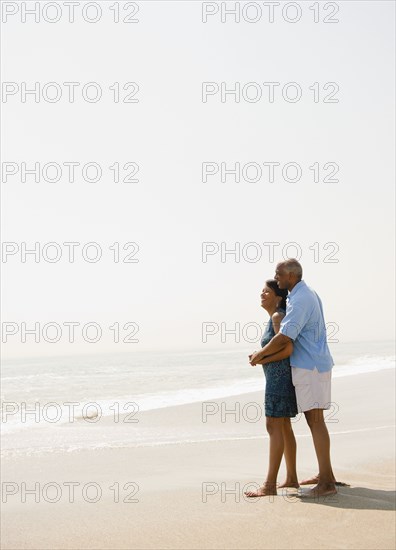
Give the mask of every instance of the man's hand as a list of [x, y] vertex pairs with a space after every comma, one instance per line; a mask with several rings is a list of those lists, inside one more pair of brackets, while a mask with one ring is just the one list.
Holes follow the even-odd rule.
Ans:
[[271, 340], [268, 344], [264, 346], [261, 350], [255, 353], [251, 359], [254, 364], [261, 364], [263, 359], [269, 356], [279, 355], [279, 352], [283, 351], [288, 343], [291, 342], [291, 339], [281, 333], [277, 333]]
[[260, 363], [258, 362], [260, 353], [256, 351], [252, 353], [254, 354], [249, 355], [249, 362], [251, 366], [255, 366]]
[[262, 359], [265, 357], [262, 350], [257, 351], [253, 352], [253, 354], [249, 356], [249, 361], [252, 366], [256, 366], [257, 364], [261, 364]]
[[294, 347], [292, 342], [290, 339], [283, 348], [279, 351], [273, 354], [269, 355], [263, 355], [266, 353], [264, 348], [258, 352], [255, 352], [251, 355], [249, 355], [249, 361], [252, 366], [256, 366], [258, 364], [262, 365], [266, 365], [270, 363], [275, 363], [284, 359], [290, 357], [293, 352]]

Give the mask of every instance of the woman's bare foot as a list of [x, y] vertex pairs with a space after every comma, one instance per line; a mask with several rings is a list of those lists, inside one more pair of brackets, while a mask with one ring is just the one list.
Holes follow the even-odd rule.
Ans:
[[317, 485], [308, 491], [301, 494], [300, 496], [303, 498], [313, 498], [324, 497], [332, 495], [337, 494], [337, 490], [333, 482], [325, 483], [320, 483], [320, 481]]
[[263, 486], [261, 487], [256, 491], [248, 491], [244, 493], [247, 497], [252, 498], [268, 496], [276, 496], [277, 492], [276, 483], [274, 483], [264, 482]]
[[298, 481], [296, 480], [294, 480], [286, 479], [286, 481], [279, 485], [279, 488], [294, 488], [298, 489], [300, 486]]

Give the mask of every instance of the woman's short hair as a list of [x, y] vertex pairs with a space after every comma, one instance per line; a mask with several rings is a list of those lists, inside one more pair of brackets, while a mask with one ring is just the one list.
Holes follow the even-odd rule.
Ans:
[[265, 282], [266, 286], [267, 286], [273, 290], [278, 297], [279, 295], [282, 299], [280, 303], [280, 307], [285, 310], [286, 308], [286, 298], [288, 294], [288, 293], [287, 289], [280, 289], [275, 279], [270, 279]]

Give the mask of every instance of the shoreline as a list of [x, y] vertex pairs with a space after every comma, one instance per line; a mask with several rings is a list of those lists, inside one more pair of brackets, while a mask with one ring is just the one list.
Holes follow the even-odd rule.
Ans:
[[[333, 400], [340, 405], [328, 426], [330, 432], [337, 432], [331, 437], [333, 469], [338, 480], [350, 483], [351, 487], [340, 487], [335, 499], [305, 503], [290, 491], [273, 498], [246, 500], [243, 494], [248, 487], [263, 482], [268, 462], [268, 443], [263, 419], [254, 423], [228, 415], [223, 423], [219, 414], [209, 416], [206, 423], [201, 422], [201, 403], [173, 407], [164, 414], [164, 409], [142, 413], [141, 428], [162, 429], [182, 436], [196, 424], [196, 435], [221, 434], [231, 439], [150, 446], [94, 449], [7, 458], [2, 460], [2, 481], [8, 483], [6, 501], [2, 505], [2, 550], [35, 549], [167, 549], [339, 549], [386, 549], [394, 547], [395, 533], [390, 519], [394, 516], [395, 502], [393, 389], [396, 372], [388, 370], [355, 378], [352, 386], [347, 378], [335, 379], [333, 386]], [[297, 438], [297, 464], [299, 479], [317, 473], [316, 458], [306, 422], [302, 417], [293, 427]], [[244, 394], [236, 399], [223, 400], [230, 411], [238, 402], [242, 408], [251, 402], [253, 396]], [[278, 481], [283, 481], [285, 470], [282, 464]], [[70, 503], [70, 488], [74, 486], [74, 501]], [[263, 391], [253, 395], [259, 400], [263, 399]], [[100, 498], [94, 503], [96, 491], [100, 490]]]
[[[128, 413], [120, 413], [116, 424], [112, 415], [105, 415], [96, 423], [87, 423], [82, 418], [72, 423], [61, 423], [55, 427], [62, 436], [67, 439], [67, 430], [79, 431], [81, 438], [86, 434], [100, 439], [106, 436], [119, 437], [118, 441], [104, 441], [102, 445], [85, 446], [75, 445], [44, 449], [38, 448], [11, 450], [2, 450], [2, 460], [18, 456], [23, 457], [90, 451], [112, 449], [154, 448], [170, 445], [195, 444], [218, 441], [239, 441], [257, 439], [269, 439], [265, 429], [264, 386], [262, 390], [236, 394], [204, 401], [198, 401], [153, 409], [138, 412], [136, 424], [128, 424]], [[366, 426], [355, 422], [355, 407], [344, 396], [349, 390], [353, 396], [353, 402], [360, 402], [359, 388], [367, 394], [374, 383], [387, 388], [389, 401], [394, 398], [389, 391], [395, 377], [395, 372], [392, 368], [374, 372], [361, 374], [358, 378], [347, 376], [334, 378], [332, 382], [332, 407], [324, 412], [330, 435], [338, 437], [344, 418], [349, 418], [351, 424], [346, 433], [364, 433], [374, 429], [395, 428], [394, 412], [390, 411], [386, 418], [394, 417], [392, 421], [383, 420], [374, 406]], [[297, 439], [311, 436], [307, 430], [303, 414], [299, 413], [291, 422]], [[146, 440], [133, 440], [135, 436], [141, 437], [146, 432]], [[169, 439], [159, 439], [168, 433]]]

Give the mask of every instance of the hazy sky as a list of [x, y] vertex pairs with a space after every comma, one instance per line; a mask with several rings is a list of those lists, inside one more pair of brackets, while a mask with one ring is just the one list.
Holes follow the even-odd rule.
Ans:
[[[393, 337], [394, 273], [394, 3], [390, 1], [354, 1], [331, 3], [326, 12], [322, 1], [316, 14], [308, 8], [315, 3], [297, 1], [301, 14], [289, 7], [284, 14], [290, 19], [302, 17], [293, 24], [281, 17], [285, 2], [274, 8], [273, 24], [263, 3], [235, 3], [242, 13], [240, 23], [221, 11], [221, 3], [139, 1], [136, 14], [134, 3], [100, 2], [101, 17], [96, 24], [83, 19], [96, 17], [81, 1], [75, 9], [75, 23], [69, 23], [65, 2], [58, 2], [60, 20], [53, 24], [44, 20], [56, 17], [54, 9], [39, 13], [37, 24], [29, 14], [23, 23], [23, 6], [31, 8], [34, 2], [4, 2], [10, 15], [3, 13], [2, 36], [3, 123], [2, 239], [11, 255], [3, 256], [3, 294], [2, 319], [17, 330], [3, 347], [6, 356], [178, 348], [202, 348], [235, 345], [233, 336], [221, 344], [221, 327], [241, 327], [268, 320], [260, 306], [259, 292], [283, 254], [301, 254], [305, 280], [322, 296], [327, 322], [337, 324], [339, 341], [385, 340]], [[60, 181], [44, 181], [54, 177], [54, 166], [36, 182], [31, 174], [21, 181], [22, 165], [56, 163], [63, 168]], [[90, 322], [100, 325], [104, 334], [96, 344], [85, 343], [80, 328]], [[139, 325], [138, 344], [114, 343], [115, 322], [120, 324], [120, 339], [133, 332], [135, 325], [122, 328], [127, 322]], [[64, 328], [58, 343], [48, 344], [42, 334], [43, 325], [52, 322]], [[85, 181], [81, 166], [95, 162], [103, 169], [100, 181]], [[40, 323], [40, 344], [31, 336], [21, 343], [22, 324]], [[202, 323], [216, 323], [220, 331], [202, 343]], [[137, 170], [137, 182], [114, 182], [115, 163], [119, 163], [121, 179]], [[240, 182], [230, 174], [221, 180], [221, 164], [228, 169], [240, 162]], [[22, 247], [33, 248], [39, 242], [40, 262], [21, 254]], [[74, 344], [68, 342], [67, 322], [78, 322]], [[75, 182], [69, 182], [66, 162], [77, 163]], [[117, 247], [122, 261], [130, 252], [139, 263], [114, 262]], [[206, 169], [219, 172], [202, 181], [202, 163], [213, 163]], [[67, 82], [76, 82], [74, 103], [69, 102]], [[74, 263], [69, 262], [67, 242], [76, 242]], [[38, 101], [22, 92], [38, 84]], [[240, 84], [240, 99], [220, 92], [234, 88]], [[95, 103], [84, 100], [82, 88], [90, 99], [100, 89], [102, 98]], [[221, 255], [221, 250], [240, 247], [239, 262], [234, 254]], [[101, 249], [102, 259], [92, 264], [82, 257], [88, 258]], [[268, 163], [276, 163], [273, 183], [268, 180]], [[202, 100], [202, 82], [215, 92]], [[94, 167], [86, 168], [85, 179], [94, 179]], [[202, 10], [213, 11], [219, 10], [202, 22]], [[202, 243], [213, 253], [202, 260]], [[322, 181], [338, 166], [334, 181]], [[270, 82], [275, 82], [273, 102], [269, 101]], [[115, 10], [118, 3], [121, 22], [114, 23]], [[59, 262], [44, 261], [60, 251]], [[267, 243], [277, 243], [273, 259]], [[124, 17], [139, 19], [137, 23], [122, 23]], [[50, 101], [60, 89], [62, 95], [57, 103]], [[340, 21], [324, 24], [326, 16]], [[94, 241], [96, 248], [83, 246]], [[302, 97], [293, 103], [296, 92]]]

